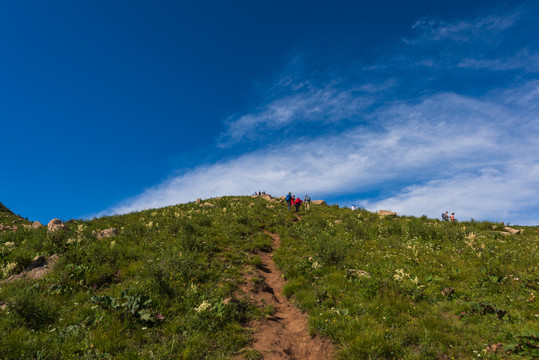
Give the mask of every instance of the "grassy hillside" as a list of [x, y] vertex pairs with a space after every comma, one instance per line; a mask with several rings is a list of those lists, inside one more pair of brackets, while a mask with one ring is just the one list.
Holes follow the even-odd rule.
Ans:
[[[319, 205], [300, 211], [300, 221], [281, 204], [251, 197], [224, 197], [209, 200], [206, 207], [193, 203], [88, 221], [73, 221], [67, 224], [69, 230], [47, 234], [47, 228], [0, 232], [0, 280], [21, 272], [36, 255], [61, 255], [52, 272], [39, 280], [19, 280], [0, 284], [0, 302], [5, 304], [0, 319], [0, 356], [11, 359], [107, 358], [122, 359], [194, 359], [259, 358], [259, 354], [248, 349], [252, 336], [248, 321], [271, 314], [271, 307], [256, 306], [239, 290], [248, 269], [261, 261], [256, 252], [267, 250], [272, 242], [264, 230], [280, 234], [282, 245], [275, 253], [274, 259], [288, 280], [284, 293], [308, 314], [311, 332], [330, 337], [337, 347], [340, 359], [400, 359], [533, 358], [538, 352], [539, 308], [535, 295], [539, 286], [539, 227], [526, 227], [522, 235], [502, 236], [503, 225], [483, 222], [451, 223], [416, 217], [382, 218], [363, 210], [355, 211]], [[96, 231], [117, 227], [118, 235], [100, 239]]]
[[27, 223], [29, 222], [15, 214], [5, 206], [1, 203], [0, 204], [0, 224], [5, 225], [10, 225], [18, 222]]

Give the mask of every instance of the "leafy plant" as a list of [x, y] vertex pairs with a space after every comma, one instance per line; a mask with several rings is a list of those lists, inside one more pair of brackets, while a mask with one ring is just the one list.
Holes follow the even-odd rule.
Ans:
[[539, 335], [534, 332], [523, 332], [513, 337], [512, 341], [505, 346], [504, 349], [520, 355], [528, 355], [534, 358], [539, 358]]
[[159, 321], [164, 319], [163, 316], [156, 312], [150, 309], [152, 301], [148, 296], [138, 294], [130, 295], [128, 291], [123, 291], [121, 297], [122, 298], [113, 298], [106, 295], [94, 296], [90, 299], [95, 303], [99, 304], [102, 308], [115, 310], [128, 315], [135, 319], [145, 323], [156, 323]]

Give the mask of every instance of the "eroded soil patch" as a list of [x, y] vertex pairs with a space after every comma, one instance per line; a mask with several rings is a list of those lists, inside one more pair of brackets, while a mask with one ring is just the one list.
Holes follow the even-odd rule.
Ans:
[[[259, 304], [273, 307], [274, 311], [271, 315], [253, 324], [255, 329], [253, 349], [261, 353], [265, 360], [287, 359], [306, 360], [331, 359], [334, 353], [333, 346], [329, 340], [319, 337], [311, 337], [308, 332], [308, 325], [307, 316], [292, 304], [282, 293], [285, 282], [272, 259], [272, 252], [260, 252], [261, 264], [256, 267], [246, 285], [242, 290], [246, 294], [254, 301]], [[280, 235], [267, 232], [272, 237], [272, 250], [280, 246]], [[256, 281], [252, 281], [253, 275]]]

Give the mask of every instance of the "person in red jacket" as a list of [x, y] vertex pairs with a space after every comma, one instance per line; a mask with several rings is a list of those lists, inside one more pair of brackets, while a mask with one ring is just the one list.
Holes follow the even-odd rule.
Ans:
[[294, 203], [296, 208], [296, 212], [299, 212], [300, 204], [301, 206], [302, 201], [300, 197], [296, 198], [296, 199]]

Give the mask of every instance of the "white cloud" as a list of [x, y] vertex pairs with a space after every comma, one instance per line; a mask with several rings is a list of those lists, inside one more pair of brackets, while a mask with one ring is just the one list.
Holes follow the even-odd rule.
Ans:
[[424, 184], [411, 186], [405, 189], [398, 195], [377, 201], [357, 201], [365, 208], [374, 211], [381, 209], [391, 209], [407, 215], [438, 217], [444, 211], [455, 212], [457, 217], [462, 216], [461, 221], [470, 219], [512, 222], [517, 222], [522, 225], [528, 225], [537, 224], [539, 214], [532, 208], [537, 206], [539, 200], [535, 190], [539, 185], [539, 162], [533, 163], [520, 163], [516, 165], [511, 165], [503, 172], [496, 170], [483, 169], [479, 174], [459, 175], [450, 178], [430, 181]]
[[[318, 197], [335, 196], [346, 193], [367, 191], [388, 186], [395, 182], [416, 182], [421, 179], [427, 183], [409, 187], [395, 197], [375, 202], [362, 202], [367, 207], [388, 207], [405, 214], [425, 214], [436, 216], [439, 211], [449, 206], [464, 217], [484, 218], [495, 214], [510, 215], [524, 204], [539, 202], [534, 194], [537, 184], [532, 177], [524, 176], [528, 168], [539, 169], [534, 160], [539, 148], [532, 133], [522, 134], [518, 144], [523, 146], [518, 152], [511, 148], [513, 142], [507, 140], [503, 126], [522, 126], [512, 120], [511, 113], [499, 102], [473, 99], [449, 93], [431, 96], [416, 104], [399, 104], [379, 109], [374, 116], [379, 120], [377, 128], [358, 126], [336, 136], [321, 136], [313, 139], [274, 143], [266, 148], [225, 162], [203, 166], [173, 178], [103, 213], [123, 213], [146, 208], [158, 207], [221, 195], [247, 194], [262, 190], [277, 195], [292, 191], [298, 194], [308, 193]], [[511, 189], [518, 189], [518, 196], [511, 195]]]

